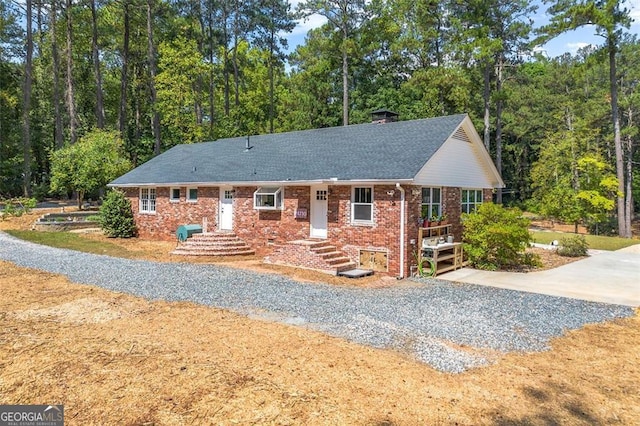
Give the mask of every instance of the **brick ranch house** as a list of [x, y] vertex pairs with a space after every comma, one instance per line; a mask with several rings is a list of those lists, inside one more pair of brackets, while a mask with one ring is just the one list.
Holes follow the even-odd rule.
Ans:
[[[396, 121], [397, 114], [382, 110], [373, 112], [373, 123], [285, 133], [223, 139], [217, 141], [176, 146], [113, 181], [109, 186], [123, 189], [131, 201], [140, 238], [174, 240], [179, 225], [208, 223], [205, 230], [216, 233], [232, 232], [268, 261], [335, 272], [342, 267], [326, 257], [345, 259], [353, 266], [363, 266], [363, 258], [373, 259], [374, 269], [392, 276], [408, 277], [422, 216], [447, 215], [455, 240], [460, 240], [462, 229], [460, 222], [461, 213], [473, 210], [477, 204], [491, 200], [493, 189], [504, 185], [502, 180], [471, 121], [467, 114], [407, 121]], [[330, 248], [309, 250], [317, 243], [329, 243]], [[332, 252], [321, 258], [317, 254], [324, 251]]]

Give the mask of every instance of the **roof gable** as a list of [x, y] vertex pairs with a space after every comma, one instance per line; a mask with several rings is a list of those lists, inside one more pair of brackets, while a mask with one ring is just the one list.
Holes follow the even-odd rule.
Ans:
[[417, 174], [415, 178], [415, 184], [426, 186], [449, 186], [465, 188], [491, 188], [504, 187], [504, 184], [471, 120], [467, 117], [440, 148], [432, 156]]
[[293, 182], [335, 180], [341, 181], [412, 180], [468, 116], [462, 114], [450, 116], [382, 124], [364, 124], [284, 133], [253, 136], [249, 138], [250, 149], [246, 149], [247, 137], [222, 139], [213, 142], [179, 145], [154, 158], [112, 182], [110, 186], [120, 186], [260, 182]]

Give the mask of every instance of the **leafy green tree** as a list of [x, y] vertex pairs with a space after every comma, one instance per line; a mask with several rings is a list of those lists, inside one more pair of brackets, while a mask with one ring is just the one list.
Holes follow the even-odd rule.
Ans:
[[[503, 87], [507, 76], [507, 68], [527, 50], [527, 43], [532, 30], [532, 21], [530, 17], [538, 8], [529, 0], [471, 0], [464, 2], [456, 3], [456, 13], [455, 26], [459, 30], [458, 38], [464, 50], [470, 52], [470, 57], [479, 63], [482, 69], [483, 87], [483, 138], [487, 150], [491, 150], [491, 122], [490, 118], [493, 104], [495, 134], [495, 164], [498, 172], [502, 173], [503, 130], [502, 123], [506, 99]], [[497, 188], [496, 201], [502, 204], [502, 188]]]
[[287, 40], [281, 34], [291, 32], [295, 26], [289, 3], [282, 0], [258, 0], [256, 4], [256, 15], [255, 19], [256, 29], [254, 37], [256, 45], [267, 52], [266, 61], [268, 70], [269, 90], [269, 111], [268, 115], [269, 123], [269, 133], [274, 133], [274, 128], [276, 93], [275, 83], [276, 77], [276, 70], [283, 64], [285, 57], [283, 50], [287, 48], [288, 44]]
[[132, 167], [122, 149], [123, 143], [116, 131], [93, 130], [81, 138], [75, 144], [67, 146], [51, 154], [51, 190], [56, 191], [78, 191], [78, 206], [82, 207], [82, 202], [86, 193], [105, 187], [107, 183], [128, 171]]
[[345, 126], [349, 124], [349, 113], [350, 109], [349, 94], [350, 85], [349, 80], [350, 73], [349, 68], [350, 57], [353, 56], [354, 37], [362, 22], [367, 19], [367, 14], [364, 0], [308, 0], [298, 4], [298, 11], [306, 17], [316, 13], [325, 17], [328, 21], [328, 26], [336, 31], [340, 40], [339, 49], [342, 61], [342, 69], [341, 73], [342, 79], [343, 100], [342, 107], [343, 116], [342, 123]]
[[161, 43], [159, 47], [159, 72], [156, 77], [157, 101], [157, 108], [162, 118], [163, 126], [163, 149], [167, 149], [177, 144], [198, 142], [202, 141], [205, 131], [202, 123], [198, 124], [196, 108], [198, 94], [195, 82], [207, 76], [207, 69], [194, 41], [179, 37], [172, 41]]
[[534, 205], [539, 213], [575, 225], [576, 229], [580, 222], [591, 223], [603, 222], [609, 212], [613, 210], [617, 183], [615, 175], [611, 174], [607, 165], [601, 158], [596, 147], [597, 133], [590, 131], [583, 121], [576, 121], [573, 128], [548, 135], [542, 146], [539, 159], [533, 166], [531, 172], [532, 185], [534, 189], [533, 198]]
[[528, 230], [531, 221], [524, 217], [519, 209], [513, 208], [506, 208], [501, 205], [490, 203], [482, 203], [474, 213], [463, 214], [462, 221], [464, 229], [463, 233], [464, 249], [470, 261], [476, 268], [493, 270], [523, 265], [532, 265], [536, 263], [536, 259], [526, 255], [525, 251], [531, 241], [531, 236]]
[[136, 235], [136, 227], [130, 200], [125, 195], [121, 190], [113, 189], [108, 192], [100, 209], [99, 220], [102, 229], [108, 237], [117, 238], [128, 238]]
[[[617, 208], [619, 236], [631, 238], [631, 218], [625, 208], [626, 197], [632, 196], [626, 193], [624, 163], [618, 100], [617, 56], [624, 28], [629, 28], [631, 22], [630, 11], [623, 6], [624, 0], [566, 0], [557, 2], [555, 0], [547, 12], [551, 14], [551, 22], [540, 30], [548, 38], [588, 25], [594, 25], [597, 34], [605, 38], [609, 65], [609, 79], [611, 114], [613, 129], [616, 163], [616, 172], [619, 188], [617, 199]], [[553, 0], [545, 0], [546, 4]]]

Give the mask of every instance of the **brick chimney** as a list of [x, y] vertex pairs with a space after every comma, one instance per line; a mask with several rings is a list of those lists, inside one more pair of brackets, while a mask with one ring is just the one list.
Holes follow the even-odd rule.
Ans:
[[398, 121], [399, 114], [385, 109], [379, 109], [371, 113], [372, 117], [372, 124], [381, 124], [394, 122]]

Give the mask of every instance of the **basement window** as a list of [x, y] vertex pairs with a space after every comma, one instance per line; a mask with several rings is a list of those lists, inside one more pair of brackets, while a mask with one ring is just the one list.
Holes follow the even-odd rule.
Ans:
[[178, 187], [173, 187], [171, 188], [170, 189], [170, 201], [175, 203], [180, 201], [180, 188]]
[[196, 202], [198, 198], [198, 188], [196, 187], [189, 187], [191, 188], [187, 188], [187, 201], [190, 202]]
[[282, 194], [282, 187], [259, 187], [254, 193], [254, 209], [259, 210], [282, 210], [283, 201]]

